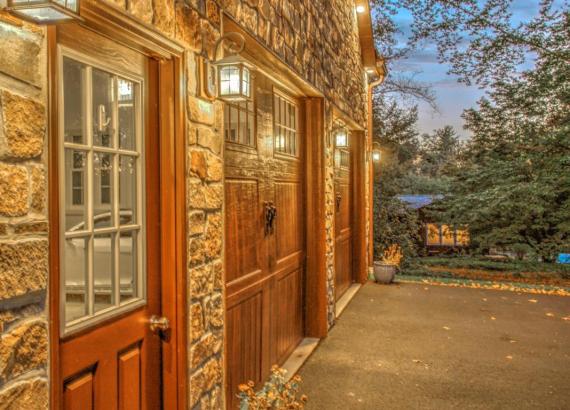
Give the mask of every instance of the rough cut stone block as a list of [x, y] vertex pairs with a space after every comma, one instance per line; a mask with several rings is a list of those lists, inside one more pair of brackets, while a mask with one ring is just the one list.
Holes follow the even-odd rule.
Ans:
[[221, 134], [217, 134], [210, 128], [201, 127], [197, 129], [197, 143], [201, 146], [210, 150], [216, 154], [220, 154], [222, 149], [222, 138]]
[[202, 307], [200, 303], [193, 303], [190, 307], [190, 340], [196, 340], [202, 337], [204, 333], [204, 326], [203, 311]]
[[38, 320], [33, 322], [25, 322], [2, 336], [0, 346], [0, 380], [5, 381], [13, 379], [27, 372], [47, 367], [48, 347], [48, 336], [46, 324], [43, 320]]
[[25, 159], [37, 157], [42, 154], [44, 143], [44, 138], [46, 129], [45, 106], [40, 102], [13, 94], [7, 91], [3, 90], [0, 95], [1, 114], [3, 126], [3, 136], [0, 129], [0, 158], [5, 157], [11, 157], [19, 159]]
[[188, 235], [191, 236], [199, 235], [204, 233], [205, 229], [206, 216], [203, 211], [194, 211], [189, 213], [188, 218]]
[[201, 124], [212, 125], [214, 124], [215, 112], [213, 104], [209, 102], [196, 98], [188, 97], [188, 112], [190, 120]]
[[155, 0], [152, 2], [153, 6], [154, 16], [153, 25], [161, 32], [171, 37], [174, 37], [175, 18], [175, 14], [174, 1], [170, 0]]
[[189, 280], [189, 293], [191, 298], [201, 298], [211, 293], [213, 289], [213, 279], [211, 273], [211, 267], [208, 265], [204, 265], [199, 267], [192, 270]]
[[2, 50], [0, 61], [0, 72], [39, 87], [41, 86], [40, 64], [40, 60], [42, 49], [41, 45], [43, 39], [41, 34], [29, 31], [24, 27], [18, 27], [0, 22], [0, 50]]
[[222, 249], [223, 227], [221, 212], [218, 212], [207, 215], [207, 221], [205, 239], [205, 255], [208, 260], [216, 259], [220, 257], [222, 253]]
[[35, 166], [31, 168], [31, 193], [30, 204], [32, 209], [37, 212], [42, 213], [45, 211], [46, 205], [46, 198], [47, 184], [44, 170], [42, 166]]
[[211, 357], [214, 353], [215, 337], [211, 334], [207, 334], [207, 335], [193, 344], [190, 350], [190, 364], [191, 368], [197, 368], [200, 364], [204, 362]]
[[11, 216], [21, 216], [26, 215], [29, 209], [28, 196], [29, 198], [29, 174], [27, 168], [23, 166], [4, 164], [0, 163], [0, 215]]
[[208, 152], [205, 153], [206, 173], [206, 180], [209, 182], [218, 182], [222, 181], [223, 175], [223, 164], [221, 158]]
[[199, 177], [201, 179], [205, 179], [207, 174], [207, 168], [205, 156], [204, 152], [200, 151], [190, 151], [188, 157], [189, 155], [189, 171], [191, 176]]
[[26, 222], [15, 224], [13, 225], [13, 229], [15, 234], [37, 234], [39, 233], [44, 234], [48, 232], [48, 225], [47, 221], [26, 221]]
[[149, 24], [152, 23], [153, 13], [152, 0], [138, 0], [136, 1], [128, 1], [128, 10], [131, 14], [145, 23]]
[[204, 184], [199, 181], [188, 183], [187, 195], [188, 193], [188, 206], [193, 209], [210, 210], [216, 210], [221, 209], [223, 198], [223, 184]]
[[206, 15], [209, 21], [216, 26], [219, 27], [220, 23], [221, 23], [220, 16], [220, 9], [216, 2], [213, 0], [206, 0]]
[[201, 237], [193, 237], [188, 239], [188, 267], [195, 267], [204, 263], [206, 259], [205, 256], [205, 240]]
[[29, 239], [21, 241], [6, 241], [0, 242], [0, 301], [23, 295], [30, 292], [44, 290], [46, 290], [48, 265], [48, 247], [47, 240], [42, 239], [34, 240]]
[[191, 51], [198, 52], [200, 51], [202, 46], [201, 41], [200, 27], [201, 27], [199, 14], [196, 10], [182, 3], [177, 3], [175, 11], [175, 38], [185, 43], [189, 47]]
[[38, 378], [39, 379], [28, 380], [17, 383], [4, 390], [0, 391], [0, 402], [2, 410], [48, 410], [48, 385], [47, 380]]

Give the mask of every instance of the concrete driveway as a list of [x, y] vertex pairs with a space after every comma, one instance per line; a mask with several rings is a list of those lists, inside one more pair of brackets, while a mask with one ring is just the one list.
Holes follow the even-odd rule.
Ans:
[[306, 410], [391, 409], [570, 409], [570, 297], [521, 294], [505, 291], [470, 289], [417, 284], [406, 284], [385, 286], [368, 283], [356, 296], [323, 342], [299, 372], [303, 379], [303, 391], [310, 399]]

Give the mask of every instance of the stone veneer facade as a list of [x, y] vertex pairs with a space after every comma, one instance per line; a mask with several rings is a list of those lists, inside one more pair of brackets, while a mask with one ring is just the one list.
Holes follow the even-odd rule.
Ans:
[[[353, 0], [106, 0], [186, 46], [187, 86], [187, 119], [188, 313], [189, 408], [218, 409], [223, 407], [223, 338], [224, 316], [223, 275], [223, 111], [221, 102], [210, 103], [196, 97], [196, 56], [204, 50], [212, 54], [213, 45], [220, 36], [221, 12], [226, 12], [305, 80], [325, 95], [325, 126], [330, 135], [333, 125], [333, 105], [364, 127], [366, 123], [366, 90]], [[48, 276], [47, 161], [47, 73], [45, 29], [18, 20], [0, 11], [0, 168], [0, 409], [42, 409], [48, 406], [48, 313], [46, 305]], [[326, 153], [326, 182], [327, 278], [329, 303], [328, 324], [334, 324], [334, 191], [333, 148], [329, 142]]]

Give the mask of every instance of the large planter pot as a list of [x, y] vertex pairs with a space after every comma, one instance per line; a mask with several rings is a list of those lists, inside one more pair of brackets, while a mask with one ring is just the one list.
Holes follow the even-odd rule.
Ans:
[[388, 264], [378, 261], [374, 262], [374, 273], [375, 279], [377, 283], [386, 284], [390, 284], [393, 280], [397, 271], [397, 266], [395, 265]]

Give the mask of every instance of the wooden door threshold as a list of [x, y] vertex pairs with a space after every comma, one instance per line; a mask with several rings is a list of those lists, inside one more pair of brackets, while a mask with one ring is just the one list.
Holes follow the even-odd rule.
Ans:
[[284, 369], [287, 371], [286, 376], [286, 381], [288, 381], [295, 375], [317, 347], [321, 339], [317, 338], [308, 338], [303, 339], [297, 347], [292, 353], [282, 367]]
[[342, 313], [356, 294], [360, 289], [362, 285], [358, 283], [353, 283], [344, 293], [336, 303], [335, 310], [335, 315], [338, 319]]

